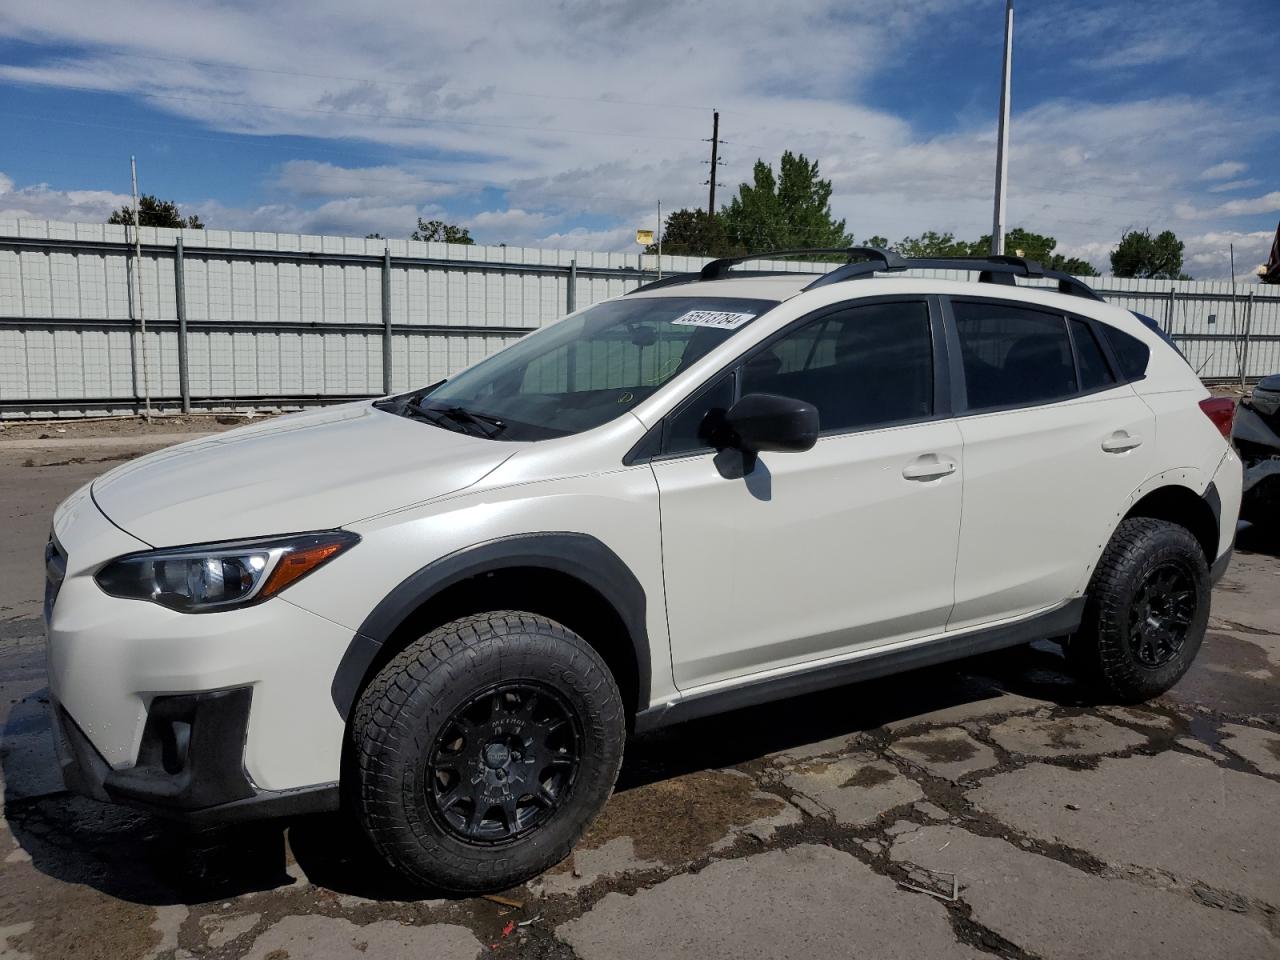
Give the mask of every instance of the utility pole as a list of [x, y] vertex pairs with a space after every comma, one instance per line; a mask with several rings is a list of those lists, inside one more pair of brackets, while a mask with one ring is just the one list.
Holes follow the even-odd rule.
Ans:
[[662, 280], [662, 236], [663, 232], [662, 207], [660, 199], [657, 204], [657, 279]]
[[718, 166], [720, 162], [718, 155], [718, 147], [721, 142], [718, 135], [719, 127], [719, 111], [713, 111], [713, 135], [710, 139], [711, 147], [710, 171], [707, 183], [709, 187], [708, 216], [712, 218], [715, 214], [715, 195], [717, 183]]
[[135, 246], [134, 257], [134, 286], [137, 292], [138, 318], [140, 324], [141, 342], [142, 375], [144, 392], [145, 417], [149, 422], [152, 416], [148, 364], [147, 336], [140, 271], [141, 257], [139, 204], [137, 185], [136, 164], [135, 157], [130, 155], [133, 208], [133, 225]]
[[1004, 253], [1006, 225], [1005, 209], [1007, 189], [1008, 131], [1011, 91], [1011, 66], [1013, 31], [1013, 0], [1006, 0], [1005, 35], [998, 133], [994, 209], [991, 248], [991, 253], [998, 256]]

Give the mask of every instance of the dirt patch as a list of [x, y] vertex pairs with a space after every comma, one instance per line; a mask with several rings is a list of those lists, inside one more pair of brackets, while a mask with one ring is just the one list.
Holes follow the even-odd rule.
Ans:
[[38, 871], [29, 863], [4, 863], [0, 873], [0, 927], [21, 923], [31, 925], [23, 932], [8, 938], [7, 948], [18, 956], [30, 956], [36, 960], [61, 960], [72, 956], [80, 960], [131, 960], [143, 957], [159, 944], [162, 934], [151, 926], [157, 917], [153, 908], [112, 897], [84, 885], [62, 883]]
[[977, 755], [977, 748], [971, 741], [956, 739], [942, 739], [916, 738], [911, 741], [912, 750], [917, 752], [927, 761], [933, 763], [944, 763], [963, 762]]
[[863, 766], [858, 772], [842, 783], [840, 787], [858, 787], [867, 789], [887, 783], [895, 779], [895, 774], [883, 768], [872, 766]]
[[755, 783], [747, 777], [722, 771], [704, 771], [690, 774], [636, 788], [612, 796], [602, 814], [587, 832], [579, 846], [590, 848], [599, 847], [619, 836], [633, 839], [635, 855], [642, 860], [680, 863], [703, 855], [734, 827], [779, 814], [785, 804], [781, 799], [759, 795]]
[[15, 440], [51, 440], [108, 437], [147, 437], [151, 435], [174, 433], [200, 433], [222, 430], [262, 420], [266, 415], [245, 416], [228, 414], [224, 415], [196, 416], [156, 415], [149, 422], [141, 416], [137, 416], [34, 422], [7, 420], [0, 424], [0, 439]]

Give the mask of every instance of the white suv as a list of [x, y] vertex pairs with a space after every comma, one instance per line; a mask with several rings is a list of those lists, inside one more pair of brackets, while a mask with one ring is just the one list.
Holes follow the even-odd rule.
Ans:
[[[51, 684], [66, 784], [94, 797], [205, 820], [287, 814], [350, 806], [385, 859], [416, 881], [459, 892], [511, 887], [562, 859], [610, 794], [629, 732], [1049, 637], [1065, 637], [1070, 658], [1104, 698], [1135, 702], [1164, 692], [1188, 669], [1206, 631], [1211, 583], [1229, 563], [1241, 492], [1241, 465], [1228, 443], [1233, 404], [1212, 398], [1174, 348], [1129, 312], [1103, 303], [1085, 285], [1021, 259], [909, 261], [873, 248], [852, 248], [849, 262], [824, 275], [735, 271], [731, 259], [593, 306], [539, 331], [449, 380], [405, 395], [317, 410], [183, 444], [113, 469], [58, 507], [48, 548], [47, 622]], [[903, 276], [917, 266], [976, 271], [974, 282]], [[1014, 277], [1049, 278], [1057, 289], [1014, 283]]]

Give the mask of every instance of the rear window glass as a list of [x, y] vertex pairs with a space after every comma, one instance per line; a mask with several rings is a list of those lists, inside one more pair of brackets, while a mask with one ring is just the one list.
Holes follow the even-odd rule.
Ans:
[[1105, 355], [1089, 324], [1072, 318], [1070, 327], [1078, 361], [1081, 390], [1086, 392], [1104, 388], [1114, 383], [1115, 379], [1106, 360]]
[[1122, 376], [1126, 380], [1135, 380], [1145, 376], [1150, 356], [1150, 348], [1142, 341], [1131, 335], [1105, 324], [1099, 324], [1114, 354]]
[[1066, 398], [1077, 392], [1076, 375], [1065, 317], [1016, 306], [954, 300], [952, 306], [961, 349], [968, 403], [970, 410], [979, 410], [1045, 403]]

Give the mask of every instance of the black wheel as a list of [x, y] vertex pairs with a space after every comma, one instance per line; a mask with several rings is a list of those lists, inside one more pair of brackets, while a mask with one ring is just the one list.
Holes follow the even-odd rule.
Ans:
[[1140, 702], [1158, 696], [1173, 686], [1189, 668], [1203, 640], [1209, 614], [1211, 586], [1208, 567], [1201, 546], [1187, 529], [1168, 521], [1132, 517], [1122, 522], [1110, 541], [1091, 580], [1081, 630], [1068, 641], [1068, 656], [1077, 669], [1105, 698], [1126, 703]]
[[621, 763], [625, 732], [623, 704], [610, 672], [598, 654], [577, 635], [547, 618], [516, 612], [498, 612], [460, 619], [421, 637], [388, 663], [361, 695], [352, 723], [355, 810], [375, 848], [390, 864], [415, 881], [449, 891], [472, 893], [500, 890], [520, 884], [562, 860], [608, 798]]

